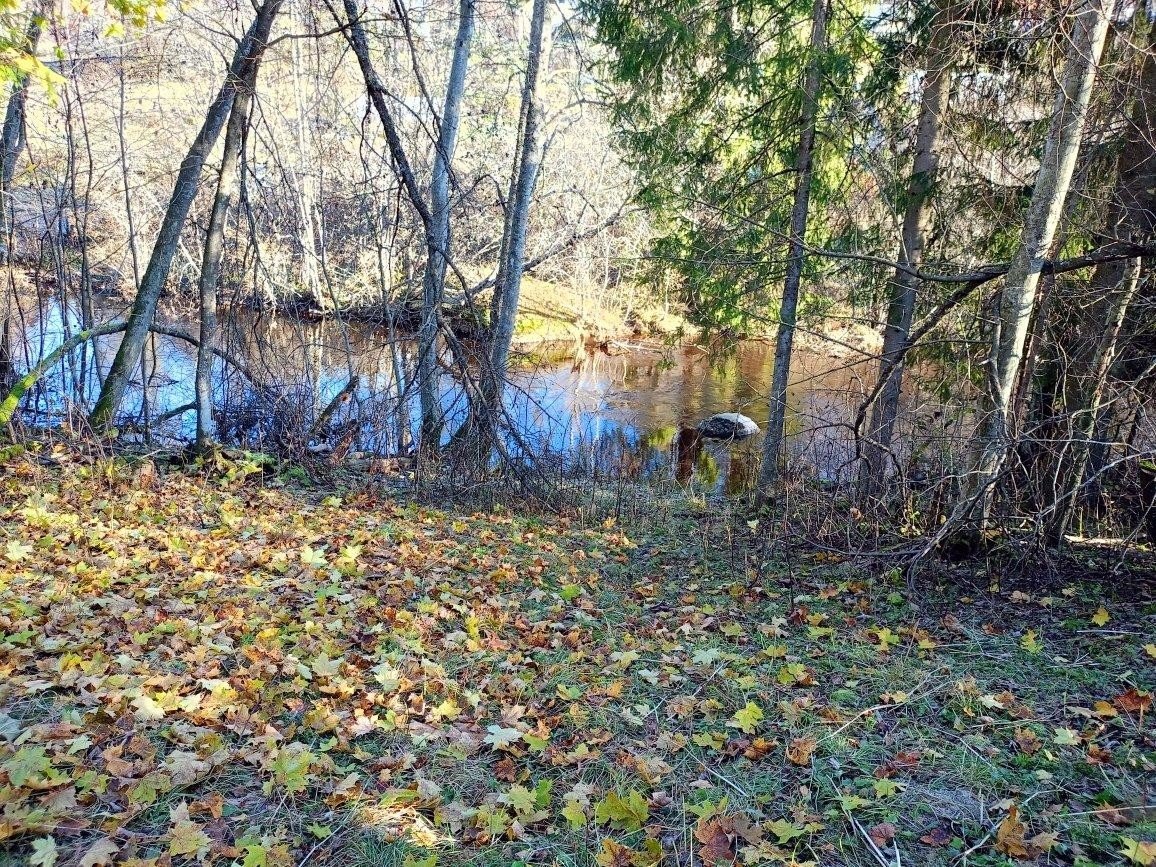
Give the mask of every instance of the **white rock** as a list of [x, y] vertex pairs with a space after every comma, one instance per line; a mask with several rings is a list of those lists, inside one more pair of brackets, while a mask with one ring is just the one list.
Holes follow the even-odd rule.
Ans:
[[699, 432], [706, 438], [719, 439], [744, 439], [759, 432], [760, 428], [753, 420], [746, 416], [738, 413], [729, 412], [714, 415], [700, 423], [698, 427]]

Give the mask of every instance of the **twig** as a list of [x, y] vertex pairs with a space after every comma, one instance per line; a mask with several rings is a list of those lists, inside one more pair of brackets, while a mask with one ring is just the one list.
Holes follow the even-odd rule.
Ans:
[[965, 851], [952, 863], [952, 867], [964, 863], [969, 855], [985, 846], [998, 829], [998, 824], [992, 826], [986, 835], [977, 843]]
[[695, 756], [696, 761], [708, 772], [727, 785], [735, 790], [741, 796], [748, 799], [751, 797], [748, 793], [737, 784], [713, 769], [699, 758]]
[[[879, 848], [866, 830], [848, 811], [845, 814], [848, 820], [856, 831], [861, 835], [867, 844], [872, 855], [882, 867], [893, 867], [891, 860]], [[896, 867], [900, 867], [897, 862]], [[897, 847], [896, 851], [898, 855]]]

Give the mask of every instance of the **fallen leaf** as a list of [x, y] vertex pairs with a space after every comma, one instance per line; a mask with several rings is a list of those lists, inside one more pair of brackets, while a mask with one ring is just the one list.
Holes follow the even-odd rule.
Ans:
[[703, 863], [707, 865], [713, 865], [720, 861], [731, 862], [735, 859], [733, 844], [734, 825], [732, 820], [725, 816], [718, 816], [707, 819], [700, 820], [696, 826], [693, 837], [701, 843], [699, 855]]
[[895, 837], [897, 830], [894, 824], [885, 822], [874, 826], [867, 831], [868, 835], [877, 847], [883, 848], [887, 846]]
[[804, 766], [810, 763], [812, 755], [819, 744], [815, 739], [803, 737], [792, 740], [786, 751], [786, 755], [789, 761], [797, 765]]
[[1140, 841], [1127, 837], [1122, 837], [1120, 854], [1141, 867], [1150, 867], [1156, 863], [1156, 841]]
[[954, 837], [950, 829], [943, 826], [936, 826], [928, 831], [920, 837], [920, 841], [929, 846], [937, 848], [945, 846], [949, 844]]

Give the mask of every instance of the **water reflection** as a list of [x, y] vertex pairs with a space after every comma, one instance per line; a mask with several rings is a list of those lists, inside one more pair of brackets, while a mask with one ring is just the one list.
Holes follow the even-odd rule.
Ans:
[[[733, 444], [702, 440], [692, 428], [715, 412], [741, 412], [765, 427], [773, 348], [753, 341], [721, 350], [631, 347], [615, 353], [594, 352], [580, 359], [529, 362], [519, 369], [507, 396], [508, 412], [531, 448], [563, 456], [573, 471], [642, 477], [666, 476], [710, 493], [737, 492], [750, 486], [761, 444], [761, 435]], [[407, 451], [416, 433], [418, 409], [413, 394], [414, 344], [378, 325], [333, 322], [314, 323], [247, 313], [231, 317], [221, 340], [225, 349], [245, 364], [256, 381], [276, 384], [278, 413], [299, 414], [283, 422], [306, 425], [356, 375], [360, 381], [353, 400], [341, 411], [339, 421], [357, 420], [357, 448], [386, 455]], [[846, 423], [852, 416], [871, 369], [820, 354], [799, 352], [788, 394], [790, 446], [793, 459], [807, 462], [818, 475], [833, 480], [847, 477], [852, 451]], [[155, 336], [150, 342], [142, 373], [126, 397], [125, 412], [133, 418], [165, 419], [153, 427], [153, 434], [191, 439], [195, 428], [192, 412], [175, 412], [192, 403], [195, 347], [172, 337]], [[27, 403], [33, 422], [50, 423], [69, 405], [88, 407], [117, 349], [120, 335], [111, 335], [81, 349], [43, 381]], [[270, 406], [246, 378], [219, 361], [213, 371], [217, 405], [229, 408], [227, 434], [241, 439], [272, 426]], [[32, 364], [80, 327], [77, 310], [54, 305], [22, 322], [24, 364]], [[466, 402], [458, 382], [447, 372], [439, 388], [450, 431], [465, 418]], [[168, 324], [194, 332], [195, 316], [167, 311]], [[110, 308], [100, 311], [101, 321], [115, 321], [124, 311]]]

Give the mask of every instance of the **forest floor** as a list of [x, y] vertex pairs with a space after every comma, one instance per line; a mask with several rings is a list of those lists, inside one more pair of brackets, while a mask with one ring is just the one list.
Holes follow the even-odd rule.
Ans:
[[58, 449], [37, 456], [8, 455], [0, 466], [0, 862], [57, 865], [233, 863], [245, 867], [304, 865], [846, 865], [1153, 864], [1156, 857], [1156, 741], [1151, 704], [1156, 682], [1156, 606], [1101, 598], [1093, 586], [1011, 590], [986, 573], [972, 589], [927, 578], [914, 596], [900, 579], [820, 554], [771, 564], [761, 577], [736, 567], [732, 547], [702, 532], [693, 508], [641, 529], [503, 512], [480, 514], [400, 503], [377, 492], [306, 489], [223, 463], [212, 474], [176, 472]]

